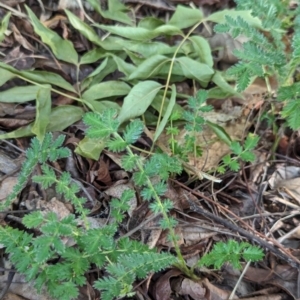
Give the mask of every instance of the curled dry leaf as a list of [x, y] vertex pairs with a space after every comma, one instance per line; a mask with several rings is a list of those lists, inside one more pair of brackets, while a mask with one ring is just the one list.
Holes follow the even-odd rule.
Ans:
[[29, 43], [27, 39], [23, 37], [18, 29], [14, 24], [15, 23], [11, 23], [11, 29], [13, 33], [16, 42], [17, 42], [23, 46], [26, 49], [32, 52], [36, 51], [35, 50], [35, 48]]
[[154, 285], [154, 299], [159, 300], [167, 300], [171, 299], [171, 294], [172, 292], [170, 283], [170, 279], [174, 277], [179, 277], [177, 276], [181, 275], [181, 271], [174, 269], [172, 269], [160, 277], [159, 278]]
[[[210, 283], [208, 279], [206, 277], [203, 281], [203, 285], [207, 288], [208, 293], [206, 294], [207, 299], [220, 300], [226, 300], [228, 299], [231, 292], [227, 290], [218, 288], [218, 287]], [[237, 296], [235, 299], [239, 299]]]

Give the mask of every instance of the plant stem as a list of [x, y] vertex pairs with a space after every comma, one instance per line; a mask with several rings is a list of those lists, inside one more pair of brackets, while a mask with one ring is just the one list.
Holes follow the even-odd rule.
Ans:
[[[168, 227], [170, 234], [175, 250], [177, 257], [179, 261], [180, 262], [176, 263], [176, 267], [178, 268], [184, 273], [190, 277], [193, 278], [194, 276], [193, 272], [187, 267], [184, 259], [181, 253], [180, 249], [178, 245], [175, 231], [172, 225], [171, 224], [169, 217], [166, 211], [165, 210], [161, 200], [156, 191], [149, 177], [147, 175], [147, 180], [146, 184], [154, 193], [154, 198], [160, 209], [160, 211], [164, 219], [167, 221]], [[142, 164], [140, 160], [136, 160], [136, 165], [137, 167], [140, 172], [144, 172], [144, 169]], [[133, 157], [134, 157], [134, 154], [131, 149], [130, 146], [126, 146], [126, 150], [129, 155]], [[118, 139], [122, 139], [123, 140], [121, 136], [117, 133], [113, 133], [113, 136]]]
[[171, 62], [169, 70], [165, 87], [161, 105], [158, 118], [156, 129], [157, 130], [161, 121], [162, 117], [162, 113], [165, 101], [170, 84], [171, 77], [174, 64], [176, 57], [179, 51], [183, 45], [189, 37], [202, 22], [203, 24], [203, 20], [202, 20], [199, 22], [190, 29], [186, 36], [184, 36], [182, 40], [176, 49], [171, 60]]

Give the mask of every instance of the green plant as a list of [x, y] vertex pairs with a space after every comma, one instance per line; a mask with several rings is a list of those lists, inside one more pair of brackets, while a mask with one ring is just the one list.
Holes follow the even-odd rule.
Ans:
[[[251, 9], [251, 13], [254, 17], [258, 17], [262, 24], [252, 24], [240, 16], [234, 18], [229, 14], [225, 16], [226, 22], [217, 25], [213, 28], [217, 32], [228, 32], [235, 38], [240, 35], [246, 36], [249, 40], [244, 43], [242, 49], [234, 51], [235, 56], [239, 58], [239, 62], [227, 71], [228, 75], [234, 76], [237, 80], [237, 87], [238, 91], [244, 91], [255, 77], [260, 77], [264, 78], [270, 96], [272, 91], [270, 83], [270, 77], [275, 77], [279, 83], [278, 100], [286, 102], [282, 112], [282, 116], [287, 119], [287, 124], [293, 129], [298, 129], [300, 126], [298, 115], [300, 109], [299, 94], [299, 83], [296, 77], [300, 60], [300, 37], [299, 30], [300, 26], [299, 7], [295, 10], [291, 10], [288, 1], [243, 1], [237, 0], [237, 9]], [[293, 35], [291, 45], [286, 44], [287, 28], [293, 31]], [[289, 52], [289, 46], [293, 49]]]
[[211, 252], [205, 255], [199, 260], [198, 265], [201, 266], [209, 266], [213, 265], [215, 269], [220, 269], [224, 263], [228, 262], [233, 265], [233, 267], [237, 269], [241, 269], [241, 260], [243, 259], [248, 262], [249, 261], [260, 261], [264, 255], [262, 249], [256, 246], [253, 246], [247, 242], [243, 242], [239, 243], [234, 240], [229, 240], [225, 243], [223, 242], [219, 242], [215, 244]]
[[187, 275], [194, 277], [187, 267], [183, 258], [177, 242], [177, 237], [175, 233], [174, 228], [177, 223], [175, 219], [169, 216], [169, 212], [173, 207], [171, 200], [165, 199], [163, 202], [161, 198], [165, 193], [167, 189], [166, 182], [171, 174], [177, 174], [181, 172], [182, 168], [180, 162], [175, 158], [162, 153], [155, 153], [146, 161], [142, 158], [134, 153], [130, 146], [137, 141], [143, 131], [144, 125], [140, 120], [135, 120], [127, 125], [122, 136], [118, 132], [120, 124], [117, 118], [116, 111], [112, 109], [106, 111], [102, 114], [88, 113], [84, 116], [83, 120], [89, 127], [86, 133], [89, 138], [104, 139], [108, 149], [114, 152], [126, 151], [122, 159], [122, 166], [126, 171], [133, 172], [133, 180], [136, 186], [141, 188], [141, 195], [144, 200], [152, 202], [149, 205], [154, 214], [161, 214], [162, 218], [159, 225], [164, 229], [169, 230], [169, 238], [173, 243], [178, 259], [177, 267], [184, 271]]
[[[24, 136], [37, 135], [41, 140], [46, 133], [64, 129], [82, 118], [84, 111], [80, 106], [86, 107], [92, 111], [102, 113], [105, 109], [112, 108], [119, 110], [119, 119], [121, 123], [140, 116], [144, 114], [145, 124], [156, 125], [155, 141], [163, 131], [171, 114], [175, 112], [182, 112], [182, 108], [175, 102], [177, 95], [174, 84], [187, 78], [193, 80], [198, 85], [205, 87], [211, 82], [215, 84], [214, 88], [208, 90], [209, 95], [221, 97], [225, 95], [237, 95], [236, 91], [225, 81], [221, 74], [213, 69], [213, 57], [207, 40], [194, 33], [195, 29], [201, 24], [206, 21], [201, 11], [179, 5], [171, 19], [167, 22], [151, 17], [145, 18], [139, 21], [137, 26], [133, 25], [136, 20], [131, 20], [125, 12], [127, 8], [117, 0], [108, 0], [108, 11], [103, 11], [97, 1], [89, 0], [89, 4], [103, 17], [123, 23], [115, 25], [106, 25], [92, 24], [110, 35], [102, 40], [92, 27], [67, 10], [66, 13], [69, 21], [74, 30], [81, 34], [93, 45], [93, 49], [80, 56], [71, 42], [62, 38], [54, 31], [44, 26], [29, 8], [25, 8], [34, 31], [49, 48], [58, 61], [74, 66], [77, 75], [71, 85], [61, 76], [54, 72], [35, 70], [19, 70], [5, 63], [0, 63], [1, 85], [16, 77], [27, 83], [25, 94], [22, 85], [0, 92], [0, 102], [24, 103], [32, 100], [36, 101], [37, 114], [34, 122], [28, 125], [8, 133], [1, 134], [0, 138], [15, 138]], [[85, 138], [79, 143], [76, 152], [88, 158], [98, 159], [103, 147], [100, 147], [98, 142]], [[80, 105], [71, 105], [51, 107], [51, 92], [77, 101]], [[94, 71], [83, 79], [79, 79], [80, 68], [88, 64], [94, 66]], [[166, 37], [179, 37], [183, 40], [178, 46], [168, 45]], [[117, 71], [123, 74], [122, 80], [107, 80], [106, 78]], [[121, 97], [125, 97], [122, 108], [114, 101]], [[186, 35], [182, 30], [193, 27]], [[182, 94], [181, 98], [188, 98], [188, 95]], [[5, 18], [7, 24], [10, 15]], [[162, 85], [158, 80], [166, 81]]]
[[237, 141], [232, 141], [230, 144], [230, 148], [232, 152], [232, 155], [228, 154], [222, 159], [222, 164], [217, 168], [218, 172], [223, 173], [225, 172], [225, 168], [229, 166], [229, 169], [233, 171], [237, 171], [240, 169], [240, 165], [239, 161], [248, 162], [253, 162], [255, 159], [255, 155], [252, 151], [254, 150], [258, 143], [259, 139], [259, 137], [255, 135], [249, 133], [245, 141], [243, 146]]
[[[163, 269], [172, 264], [179, 264], [178, 260], [172, 255], [167, 253], [156, 253], [155, 249], [151, 250], [145, 245], [127, 238], [122, 238], [117, 241], [114, 237], [118, 229], [118, 223], [123, 221], [124, 214], [128, 208], [128, 202], [134, 195], [133, 190], [125, 190], [120, 199], [112, 199], [110, 207], [114, 222], [101, 228], [91, 228], [87, 215], [88, 211], [84, 208], [85, 198], [77, 197], [79, 186], [71, 181], [69, 172], [65, 172], [58, 178], [53, 170], [45, 164], [48, 159], [52, 161], [70, 154], [68, 149], [60, 147], [64, 139], [62, 135], [53, 142], [51, 134], [47, 134], [43, 142], [39, 142], [37, 138], [32, 139], [31, 146], [27, 151], [27, 158], [18, 179], [19, 183], [7, 201], [13, 199], [19, 192], [37, 164], [41, 163], [42, 174], [33, 176], [33, 181], [41, 184], [44, 189], [54, 184], [57, 192], [61, 194], [75, 206], [76, 215], [71, 214], [61, 219], [54, 213], [33, 212], [24, 217], [22, 223], [27, 229], [35, 229], [36, 235], [28, 234], [25, 230], [15, 229], [8, 226], [0, 228], [0, 241], [6, 248], [6, 252], [10, 254], [10, 260], [15, 266], [18, 272], [23, 273], [28, 281], [34, 280], [38, 292], [45, 285], [50, 295], [58, 299], [75, 299], [78, 295], [78, 287], [85, 283], [85, 273], [93, 263], [100, 269], [105, 268], [108, 275], [100, 279], [95, 283], [95, 287], [102, 291], [101, 299], [111, 299], [128, 295], [132, 292], [133, 284], [136, 278], [144, 278], [150, 272], [156, 272]], [[138, 138], [142, 128], [141, 123], [134, 123], [127, 128], [124, 141], [119, 138], [119, 142], [124, 143], [134, 142]], [[165, 188], [163, 184], [157, 184], [155, 192], [151, 189], [152, 185], [148, 177], [144, 179], [149, 181], [149, 188], [144, 190], [144, 196], [149, 198], [159, 190], [161, 194]], [[154, 172], [148, 168], [155, 164], [172, 162], [158, 157], [145, 165], [146, 172]], [[153, 206], [153, 210], [166, 212], [171, 206], [170, 201], [161, 206]], [[126, 158], [127, 167], [135, 165], [135, 156]], [[115, 139], [110, 142], [112, 149], [122, 148]], [[142, 170], [136, 177], [140, 185], [144, 185]], [[175, 172], [180, 170], [175, 161], [172, 168], [166, 170], [165, 177], [171, 169]], [[107, 116], [112, 126], [117, 126], [110, 111]], [[66, 238], [73, 241], [75, 247], [69, 247], [63, 242]], [[87, 114], [86, 119], [94, 124], [98, 122], [93, 116]], [[105, 133], [98, 127], [96, 134]], [[167, 217], [166, 222], [175, 222]], [[162, 221], [164, 227], [171, 226]], [[114, 127], [109, 128], [114, 133]], [[79, 218], [83, 221], [80, 226]], [[93, 136], [94, 128], [90, 132]]]
[[[94, 0], [89, 0], [95, 10], [105, 18], [114, 19], [127, 25], [94, 25], [111, 34], [105, 39], [101, 39], [91, 26], [85, 23], [70, 12], [65, 11], [72, 26], [93, 44], [94, 48], [81, 56], [76, 51], [72, 43], [64, 39], [41, 23], [28, 7], [27, 12], [35, 32], [52, 51], [57, 59], [75, 66], [77, 76], [83, 64], [98, 64], [93, 72], [81, 81], [78, 77], [74, 86], [55, 73], [36, 70], [19, 70], [0, 62], [1, 85], [15, 76], [27, 82], [27, 93], [23, 94], [23, 87], [16, 87], [0, 93], [0, 100], [19, 103], [35, 100], [37, 109], [36, 119], [31, 125], [0, 136], [6, 138], [34, 135], [38, 137], [33, 139], [19, 177], [18, 183], [1, 208], [8, 207], [21, 191], [37, 164], [41, 164], [42, 175], [32, 177], [34, 181], [41, 184], [44, 189], [54, 184], [57, 191], [73, 204], [77, 214], [60, 219], [53, 213], [35, 212], [23, 217], [23, 225], [29, 229], [35, 229], [35, 234], [27, 234], [25, 230], [8, 227], [0, 227], [0, 243], [4, 244], [11, 260], [19, 272], [25, 274], [27, 280], [34, 280], [38, 290], [45, 286], [51, 295], [59, 299], [70, 299], [78, 296], [78, 287], [85, 283], [85, 274], [93, 264], [99, 269], [101, 276], [94, 286], [101, 291], [101, 300], [132, 295], [134, 281], [146, 277], [149, 272], [157, 272], [171, 265], [178, 268], [189, 277], [196, 278], [193, 270], [187, 267], [178, 245], [175, 232], [176, 220], [169, 214], [173, 206], [169, 199], [163, 199], [169, 177], [181, 172], [182, 166], [176, 155], [185, 160], [188, 153], [192, 152], [195, 159], [202, 151], [195, 142], [195, 136], [204, 126], [210, 126], [221, 140], [229, 145], [234, 155], [225, 157], [219, 171], [224, 172], [226, 166], [237, 171], [240, 161], [250, 161], [254, 159], [252, 151], [258, 142], [258, 138], [249, 134], [243, 146], [229, 137], [220, 127], [205, 120], [205, 112], [210, 109], [205, 104], [207, 97], [235, 95], [240, 96], [225, 80], [224, 76], [213, 68], [213, 59], [208, 42], [193, 32], [199, 25], [207, 21], [220, 22], [216, 29], [220, 31], [232, 31], [234, 36], [245, 34], [251, 39], [245, 45], [245, 51], [235, 52], [242, 62], [230, 70], [229, 74], [238, 76], [238, 90], [244, 89], [254, 76], [264, 76], [269, 87], [268, 76], [282, 72], [285, 84], [280, 91], [279, 98], [288, 102], [284, 112], [290, 125], [297, 125], [294, 112], [300, 104], [288, 100], [298, 96], [298, 84], [288, 85], [299, 61], [299, 36], [294, 36], [292, 57], [287, 68], [281, 41], [282, 33], [278, 22], [270, 23], [275, 13], [264, 23], [259, 22], [246, 10], [238, 12], [230, 11], [219, 12], [205, 18], [200, 10], [179, 6], [168, 23], [155, 18], [145, 18], [135, 27], [124, 11], [124, 7], [118, 0], [110, 0], [110, 9], [104, 12]], [[168, 232], [177, 256], [166, 253], [157, 253], [141, 243], [122, 238], [118, 240], [114, 238], [128, 208], [128, 202], [133, 196], [134, 190], [124, 192], [120, 199], [112, 199], [110, 208], [113, 223], [102, 228], [90, 229], [88, 212], [84, 206], [85, 199], [77, 196], [79, 188], [66, 171], [60, 177], [45, 163], [69, 156], [69, 151], [61, 146], [63, 142], [62, 136], [55, 140], [47, 132], [62, 130], [82, 118], [85, 108], [94, 111], [83, 116], [84, 122], [89, 126], [86, 137], [81, 141], [76, 151], [86, 157], [97, 159], [104, 148], [123, 154], [122, 167], [132, 174], [133, 182], [154, 213], [162, 216], [160, 226]], [[257, 261], [262, 258], [261, 250], [248, 244], [231, 241], [224, 245], [218, 245], [214, 251], [203, 257], [199, 264], [209, 265], [222, 255], [215, 266], [219, 267], [228, 260], [237, 268], [241, 259]], [[171, 120], [168, 129], [173, 158], [164, 153], [150, 153], [148, 158], [141, 157], [133, 145], [142, 134], [145, 125], [156, 125], [154, 143]], [[177, 93], [174, 84], [187, 78], [193, 80], [196, 85], [206, 88], [210, 82], [216, 86], [206, 91], [201, 89], [195, 97], [179, 96], [188, 99], [188, 109], [184, 111], [176, 102]], [[80, 104], [51, 108], [51, 92], [67, 96]], [[187, 135], [185, 147], [179, 147], [175, 139], [178, 129], [173, 122], [179, 119], [186, 124]], [[182, 36], [179, 46], [170, 46], [162, 39], [166, 36]], [[124, 74], [121, 81], [103, 79], [117, 70]], [[122, 132], [120, 126], [142, 115], [144, 122], [136, 120], [130, 122]], [[265, 25], [272, 38], [268, 38], [259, 31]], [[66, 246], [62, 241], [66, 238], [72, 239], [74, 246]], [[119, 97], [125, 97], [121, 109], [115, 100]], [[7, 26], [9, 14], [2, 23]], [[182, 30], [192, 27], [186, 35]], [[157, 81], [165, 80], [165, 85]]]
[[[166, 132], [170, 135], [169, 143], [172, 151], [172, 154], [177, 156], [184, 161], [188, 161], [188, 154], [192, 154], [195, 162], [197, 157], [202, 156], [202, 149], [197, 143], [197, 134], [203, 131], [203, 126], [209, 126], [217, 135], [220, 138], [229, 146], [233, 155], [227, 154], [222, 160], [222, 164], [217, 169], [218, 172], [224, 174], [226, 166], [233, 171], [238, 171], [240, 168], [240, 162], [253, 162], [255, 159], [255, 155], [252, 151], [258, 145], [259, 137], [253, 134], [248, 134], [243, 146], [237, 141], [232, 141], [223, 128], [206, 120], [205, 113], [211, 111], [212, 107], [206, 104], [206, 102], [208, 95], [205, 90], [200, 90], [195, 97], [189, 97], [187, 104], [187, 109], [184, 111], [182, 116], [175, 111], [170, 117], [170, 126], [166, 128]], [[180, 132], [179, 128], [173, 125], [173, 122], [179, 119], [184, 120], [184, 129], [186, 130], [185, 141], [184, 145], [179, 145], [176, 137]]]
[[177, 112], [173, 113], [170, 117], [170, 126], [166, 128], [166, 132], [170, 135], [169, 141], [173, 154], [177, 155], [183, 159], [187, 161], [187, 155], [193, 153], [194, 161], [198, 157], [202, 155], [202, 150], [196, 141], [196, 134], [203, 131], [203, 127], [206, 122], [205, 118], [200, 114], [212, 110], [212, 106], [206, 105], [207, 96], [207, 92], [204, 90], [200, 90], [195, 97], [191, 97], [188, 99], [187, 108], [183, 113], [181, 119], [184, 120], [184, 128], [187, 133], [184, 138], [185, 142], [184, 146], [178, 144], [176, 137], [179, 133], [178, 127], [173, 127], [173, 121], [180, 118]]
[[[122, 222], [124, 215], [128, 208], [128, 202], [134, 195], [134, 190], [126, 190], [119, 199], [112, 199], [110, 207], [113, 219], [112, 223], [101, 228], [91, 228], [87, 216], [88, 212], [84, 207], [85, 199], [76, 196], [79, 190], [78, 184], [71, 182], [70, 174], [65, 172], [58, 178], [53, 170], [47, 166], [46, 161], [65, 157], [69, 154], [67, 149], [61, 147], [63, 140], [63, 135], [53, 141], [51, 134], [47, 134], [43, 142], [39, 142], [37, 138], [33, 139], [30, 147], [27, 152], [27, 159], [19, 176], [20, 187], [13, 191], [13, 199], [24, 185], [24, 176], [31, 174], [36, 164], [41, 163], [42, 174], [33, 176], [33, 181], [41, 184], [44, 189], [55, 184], [57, 193], [61, 194], [75, 206], [76, 215], [71, 214], [61, 219], [54, 213], [33, 212], [25, 216], [22, 223], [27, 229], [34, 229], [37, 234], [29, 234], [22, 230], [9, 227], [0, 227], [0, 241], [6, 248], [6, 252], [10, 254], [10, 259], [18, 271], [24, 274], [27, 280], [34, 280], [36, 289], [40, 291], [45, 285], [50, 295], [58, 299], [74, 299], [78, 294], [78, 287], [85, 283], [85, 274], [93, 263], [100, 270], [105, 269], [107, 274], [94, 283], [94, 287], [102, 291], [101, 299], [107, 300], [119, 297], [132, 295], [133, 284], [135, 280], [146, 277], [149, 272], [157, 272], [171, 265], [175, 266], [192, 278], [197, 278], [192, 269], [187, 267], [178, 245], [175, 231], [176, 221], [168, 214], [173, 206], [169, 199], [161, 200], [167, 188], [166, 181], [171, 174], [181, 173], [181, 165], [177, 159], [161, 153], [155, 153], [147, 160], [134, 153], [130, 146], [141, 136], [144, 126], [141, 121], [135, 120], [127, 125], [122, 135], [118, 133], [120, 123], [117, 118], [116, 111], [111, 108], [102, 114], [92, 113], [84, 114], [84, 121], [88, 126], [87, 135], [91, 138], [104, 139], [109, 150], [116, 152], [125, 152], [122, 161], [122, 168], [133, 173], [133, 181], [140, 190], [141, 195], [145, 200], [150, 202], [150, 207], [154, 214], [163, 215], [159, 225], [164, 229], [169, 231], [169, 238], [173, 243], [176, 256], [166, 253], [156, 253], [155, 249], [150, 250], [146, 245], [126, 238], [121, 238], [116, 241], [114, 237], [118, 230], [118, 223]], [[223, 262], [232, 259], [235, 264], [241, 257], [233, 257], [236, 252], [235, 244], [231, 242], [223, 250], [223, 254], [228, 253]], [[253, 247], [248, 249], [244, 244], [237, 249], [243, 250], [243, 257], [255, 260]], [[68, 246], [62, 241], [67, 238], [73, 241], [74, 247]], [[219, 253], [212, 252], [209, 258], [218, 257]], [[79, 217], [83, 221], [80, 226]]]

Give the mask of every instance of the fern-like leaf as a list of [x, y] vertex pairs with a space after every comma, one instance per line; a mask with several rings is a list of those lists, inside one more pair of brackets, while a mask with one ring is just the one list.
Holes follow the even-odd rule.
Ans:
[[253, 246], [248, 243], [239, 243], [233, 240], [229, 240], [227, 243], [221, 242], [216, 243], [212, 251], [201, 258], [198, 262], [199, 266], [208, 266], [213, 265], [215, 269], [220, 269], [223, 264], [227, 262], [231, 263], [236, 269], [240, 269], [241, 265], [240, 262], [242, 257], [247, 261], [258, 261], [262, 259], [264, 255], [262, 249], [256, 246]]
[[144, 125], [142, 121], [138, 120], [134, 120], [134, 121], [128, 124], [125, 129], [123, 136], [124, 140], [128, 145], [133, 144], [136, 142], [141, 135], [144, 129]]
[[89, 137], [94, 138], [104, 138], [109, 137], [112, 133], [117, 132], [119, 126], [119, 122], [116, 118], [116, 113], [117, 113], [115, 109], [107, 109], [109, 110], [105, 110], [102, 114], [92, 113], [88, 113], [84, 115], [83, 120], [85, 124], [89, 126], [89, 127], [86, 132]]
[[35, 211], [37, 212], [33, 212], [23, 217], [22, 222], [26, 227], [30, 229], [31, 228], [37, 228], [44, 222], [44, 218], [43, 214], [39, 211]]
[[107, 272], [108, 272], [112, 275], [99, 280], [93, 285], [98, 289], [102, 291], [101, 294], [102, 298], [106, 300], [110, 300], [119, 295], [125, 296], [129, 294], [132, 290], [132, 285], [136, 278], [142, 279], [146, 277], [149, 272], [157, 272], [166, 268], [171, 264], [176, 262], [176, 258], [171, 255], [166, 253], [162, 253], [148, 252], [149, 253], [138, 254], [120, 255], [118, 259], [118, 263], [114, 264], [110, 264], [107, 268]]

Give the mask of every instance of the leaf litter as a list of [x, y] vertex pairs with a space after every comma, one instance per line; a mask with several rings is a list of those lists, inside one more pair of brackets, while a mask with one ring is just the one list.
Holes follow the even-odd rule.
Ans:
[[[78, 63], [79, 53], [90, 51], [86, 37], [74, 35], [60, 7], [51, 8], [34, 5], [32, 1], [27, 1], [30, 9], [34, 10], [47, 28], [53, 29], [47, 37], [35, 14], [29, 9], [30, 20], [24, 18], [14, 9], [23, 1], [3, 1], [6, 6], [0, 5], [2, 17], [4, 12], [11, 11], [13, 20], [0, 48], [5, 58], [2, 62], [9, 63], [15, 69], [1, 69], [1, 127], [4, 131], [2, 138], [17, 138], [17, 147], [25, 150], [29, 140], [23, 137], [31, 136], [33, 125], [37, 134], [44, 130], [57, 131], [65, 130], [68, 135], [76, 138], [73, 144], [80, 144], [83, 138], [78, 125], [83, 112], [75, 103], [72, 97], [77, 97], [78, 87], [82, 80], [98, 69], [88, 64], [82, 64], [78, 75], [69, 63]], [[290, 153], [286, 144], [280, 143], [281, 151], [290, 156], [281, 161], [271, 164], [267, 163], [269, 148], [257, 149], [257, 166], [246, 165], [242, 171], [235, 174], [227, 173], [221, 176], [222, 183], [203, 181], [189, 181], [194, 174], [190, 170], [180, 178], [168, 183], [168, 189], [165, 196], [174, 203], [174, 215], [178, 221], [176, 232], [179, 237], [179, 244], [186, 259], [190, 264], [209, 250], [215, 242], [223, 240], [233, 235], [244, 239], [235, 232], [190, 209], [190, 201], [201, 201], [204, 206], [220, 218], [238, 221], [245, 220], [250, 234], [256, 235], [258, 231], [267, 238], [272, 237], [285, 248], [287, 257], [299, 257], [299, 239], [300, 235], [298, 218], [300, 201], [297, 138], [287, 132], [285, 141], [293, 144], [296, 153]], [[102, 148], [94, 149], [87, 142], [81, 146], [81, 154], [91, 152], [84, 158], [74, 152], [68, 168], [77, 169], [81, 181], [88, 186], [94, 202], [89, 204], [93, 212], [93, 219], [99, 220], [97, 227], [110, 221], [108, 206], [111, 197], [119, 197], [121, 190], [133, 187], [128, 174], [119, 172], [122, 155], [104, 152]], [[148, 299], [147, 294], [154, 299], [175, 299], [175, 294], [179, 295], [177, 299], [227, 299], [241, 274], [227, 265], [220, 271], [200, 269], [203, 279], [200, 283], [184, 277], [180, 271], [173, 269], [154, 275], [135, 288], [141, 299]], [[260, 83], [255, 82], [239, 97], [210, 97], [209, 101], [214, 107], [214, 111], [205, 114], [208, 120], [223, 127], [232, 139], [242, 140], [249, 130], [259, 132], [270, 140], [265, 124], [255, 124], [253, 116], [263, 112], [264, 95], [267, 88]], [[297, 271], [282, 260], [278, 260], [271, 254], [265, 261], [247, 269], [244, 278], [238, 287], [237, 294], [245, 299], [283, 299], [287, 296], [296, 299], [300, 297], [297, 284]], [[119, 80], [118, 74], [114, 74], [105, 82], [107, 95], [100, 95], [101, 86], [85, 91], [87, 103], [94, 105], [101, 98], [109, 98], [105, 106], [111, 106], [111, 98], [124, 100], [119, 119], [124, 121], [143, 113], [151, 106], [156, 94], [145, 91], [144, 85], [124, 98], [130, 92], [125, 83]], [[159, 218], [152, 219], [147, 206], [141, 199], [137, 191], [128, 211], [127, 223], [119, 234], [126, 234], [138, 228], [131, 236], [159, 249], [169, 249], [171, 245], [165, 233], [158, 226]], [[200, 158], [188, 157], [189, 164], [204, 172], [216, 168], [224, 155], [229, 152], [229, 147], [217, 140], [217, 136], [212, 129], [207, 127], [197, 138], [196, 143], [204, 147], [204, 155]], [[26, 210], [39, 209], [53, 211], [62, 217], [72, 211], [51, 189], [42, 193], [34, 185], [29, 183], [26, 191], [14, 208]], [[39, 110], [36, 98], [37, 89], [28, 85], [22, 95], [15, 87], [19, 86], [20, 76], [33, 78], [28, 69], [37, 69], [48, 73], [40, 73], [40, 84], [51, 82], [54, 86], [68, 90], [70, 94], [63, 96], [51, 91], [43, 98], [45, 103], [51, 102], [52, 112]], [[187, 1], [129, 1], [123, 1], [130, 4], [140, 15], [173, 11], [179, 3], [188, 5]], [[232, 51], [240, 46], [244, 39], [235, 44], [226, 37], [216, 35], [208, 39], [212, 48], [223, 47], [223, 51], [218, 51], [213, 64], [231, 64], [235, 62]], [[23, 283], [30, 291], [19, 290], [15, 285], [11, 285], [10, 292], [32, 299], [48, 299], [45, 294], [36, 298], [30, 284]], [[228, 1], [207, 0], [193, 1], [194, 5], [209, 5], [214, 9], [227, 7]], [[15, 177], [10, 176], [1, 181], [0, 194], [5, 196], [14, 185]], [[1, 166], [1, 172], [8, 174], [19, 166], [15, 160], [11, 161], [3, 155], [0, 160], [7, 160]], [[145, 75], [136, 70], [130, 73], [123, 64], [123, 75], [128, 71], [133, 80]], [[163, 134], [158, 138], [158, 144], [167, 149], [167, 136]], [[94, 63], [102, 54], [91, 53], [87, 61]], [[183, 145], [186, 133], [182, 128], [177, 141]], [[1, 215], [1, 224], [6, 224], [13, 214]], [[37, 33], [41, 30], [41, 38], [34, 36], [30, 23], [34, 25]], [[144, 96], [146, 104], [136, 100], [136, 92]], [[53, 40], [63, 46], [56, 50]], [[99, 83], [108, 74], [98, 76]], [[187, 90], [194, 90], [188, 80]], [[87, 296], [83, 291], [81, 298], [85, 300]], [[97, 19], [94, 13], [90, 12], [92, 19]], [[2, 274], [1, 284], [7, 279]], [[150, 83], [158, 87], [159, 83], [154, 81]], [[61, 170], [67, 169], [67, 165], [61, 165]], [[63, 39], [55, 32], [62, 32]], [[192, 80], [194, 75], [185, 73]], [[58, 59], [53, 58], [50, 48]], [[45, 119], [46, 114], [50, 119], [48, 123]], [[110, 65], [118, 63], [110, 60]], [[9, 146], [5, 151], [13, 151]], [[37, 120], [38, 112], [42, 116]], [[229, 214], [230, 209], [235, 215]]]

